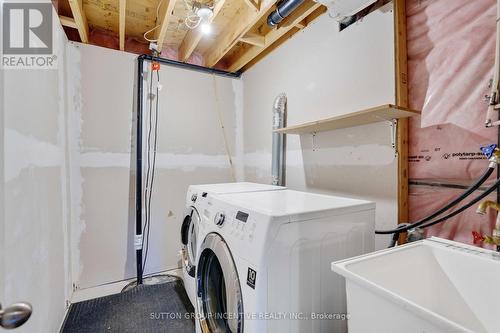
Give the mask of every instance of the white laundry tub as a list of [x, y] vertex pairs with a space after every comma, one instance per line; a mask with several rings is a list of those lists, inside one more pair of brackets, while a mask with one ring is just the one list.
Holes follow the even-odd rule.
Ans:
[[462, 332], [500, 332], [500, 255], [495, 252], [437, 238], [426, 240], [345, 260], [332, 263], [332, 269], [346, 278], [347, 303], [349, 316], [348, 327], [350, 333], [382, 333], [403, 332], [407, 333]]

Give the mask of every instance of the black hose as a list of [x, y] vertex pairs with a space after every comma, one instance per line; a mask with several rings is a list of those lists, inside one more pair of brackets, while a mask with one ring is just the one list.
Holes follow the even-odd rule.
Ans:
[[[493, 167], [489, 167], [480, 178], [463, 193], [458, 197], [440, 209], [426, 217], [416, 222], [410, 224], [406, 224], [395, 229], [389, 230], [375, 230], [375, 234], [389, 234], [406, 232], [407, 230], [418, 227], [440, 215], [462, 201], [479, 188], [490, 176], [493, 173], [494, 169]], [[442, 218], [446, 220], [448, 215]], [[497, 188], [495, 186], [492, 191]]]
[[457, 215], [483, 199], [488, 195], [497, 189], [500, 184], [500, 179], [496, 179], [498, 180], [490, 187], [478, 196], [468, 203], [460, 208], [437, 220], [421, 225], [421, 228], [424, 228], [429, 227], [442, 222], [448, 219]]

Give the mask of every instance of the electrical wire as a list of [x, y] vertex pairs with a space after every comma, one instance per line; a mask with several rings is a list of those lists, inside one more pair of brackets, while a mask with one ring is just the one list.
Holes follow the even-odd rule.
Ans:
[[[375, 230], [375, 234], [388, 234], [401, 233], [417, 227], [423, 227], [424, 223], [430, 221], [456, 205], [462, 201], [470, 195], [480, 187], [490, 176], [494, 170], [494, 167], [488, 167], [488, 168], [479, 179], [458, 197], [437, 211], [422, 219], [416, 222], [409, 224], [405, 224], [395, 229], [387, 230]], [[441, 222], [447, 219], [452, 216], [447, 215], [440, 220]]]
[[231, 176], [233, 181], [236, 181], [236, 178], [234, 169], [234, 165], [232, 159], [232, 155], [229, 146], [223, 120], [223, 116], [222, 116], [220, 103], [215, 74], [213, 76], [214, 95], [215, 99], [215, 106], [218, 118], [220, 128], [221, 128], [222, 135], [225, 149], [228, 160], [229, 168], [230, 166]]
[[[153, 117], [152, 102], [151, 98], [150, 119], [150, 125], [149, 134], [154, 126], [153, 144], [151, 148], [151, 136], [148, 141], [148, 169], [150, 166], [149, 183], [149, 191], [147, 192], [146, 205], [146, 218], [145, 229], [143, 233], [146, 237], [145, 246], [145, 253], [143, 267], [143, 269], [146, 265], [149, 249], [149, 245], [151, 225], [151, 211], [152, 195], [155, 176], [156, 168], [156, 163], [158, 140], [158, 130], [159, 108], [159, 90], [160, 80], [159, 71], [156, 71], [157, 75], [156, 86], [156, 99], [154, 115]], [[151, 73], [151, 81], [153, 81], [153, 76]]]
[[158, 23], [159, 13], [159, 9], [163, 1], [164, 0], [160, 0], [157, 6], [156, 13], [155, 23], [156, 25], [151, 29], [145, 32], [143, 36], [146, 41], [153, 42], [153, 43], [159, 41], [156, 39], [150, 39], [146, 36], [150, 33], [160, 27], [160, 25], [156, 23]]
[[[151, 69], [149, 77], [150, 81], [149, 88], [147, 93], [149, 101], [148, 113], [149, 111], [147, 132], [148, 132], [146, 139], [146, 158], [147, 162], [146, 171], [146, 180], [144, 194], [144, 204], [145, 202], [144, 211], [145, 215], [144, 224], [142, 228], [142, 241], [141, 248], [144, 249], [145, 245], [147, 246], [148, 239], [146, 239], [145, 234], [147, 228], [149, 224], [149, 219], [148, 194], [150, 191], [150, 184], [151, 162], [151, 145], [152, 117], [152, 100], [153, 78], [153, 74]], [[142, 270], [141, 275], [143, 275], [144, 269], [144, 265], [145, 261], [143, 261]]]

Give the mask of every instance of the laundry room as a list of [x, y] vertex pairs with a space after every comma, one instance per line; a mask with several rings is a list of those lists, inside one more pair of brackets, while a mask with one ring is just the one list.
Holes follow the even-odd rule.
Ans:
[[1, 35], [0, 102], [0, 332], [40, 333], [151, 332], [236, 333], [499, 332], [495, 287], [500, 278], [500, 133], [500, 2], [491, 0], [0, 0]]

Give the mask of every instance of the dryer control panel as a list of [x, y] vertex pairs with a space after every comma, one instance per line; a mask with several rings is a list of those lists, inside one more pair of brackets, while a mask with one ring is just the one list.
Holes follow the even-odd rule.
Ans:
[[252, 242], [254, 237], [254, 233], [256, 226], [255, 222], [250, 215], [246, 212], [239, 210], [232, 213], [232, 217], [230, 225], [230, 229], [229, 234], [240, 240], [247, 240]]

